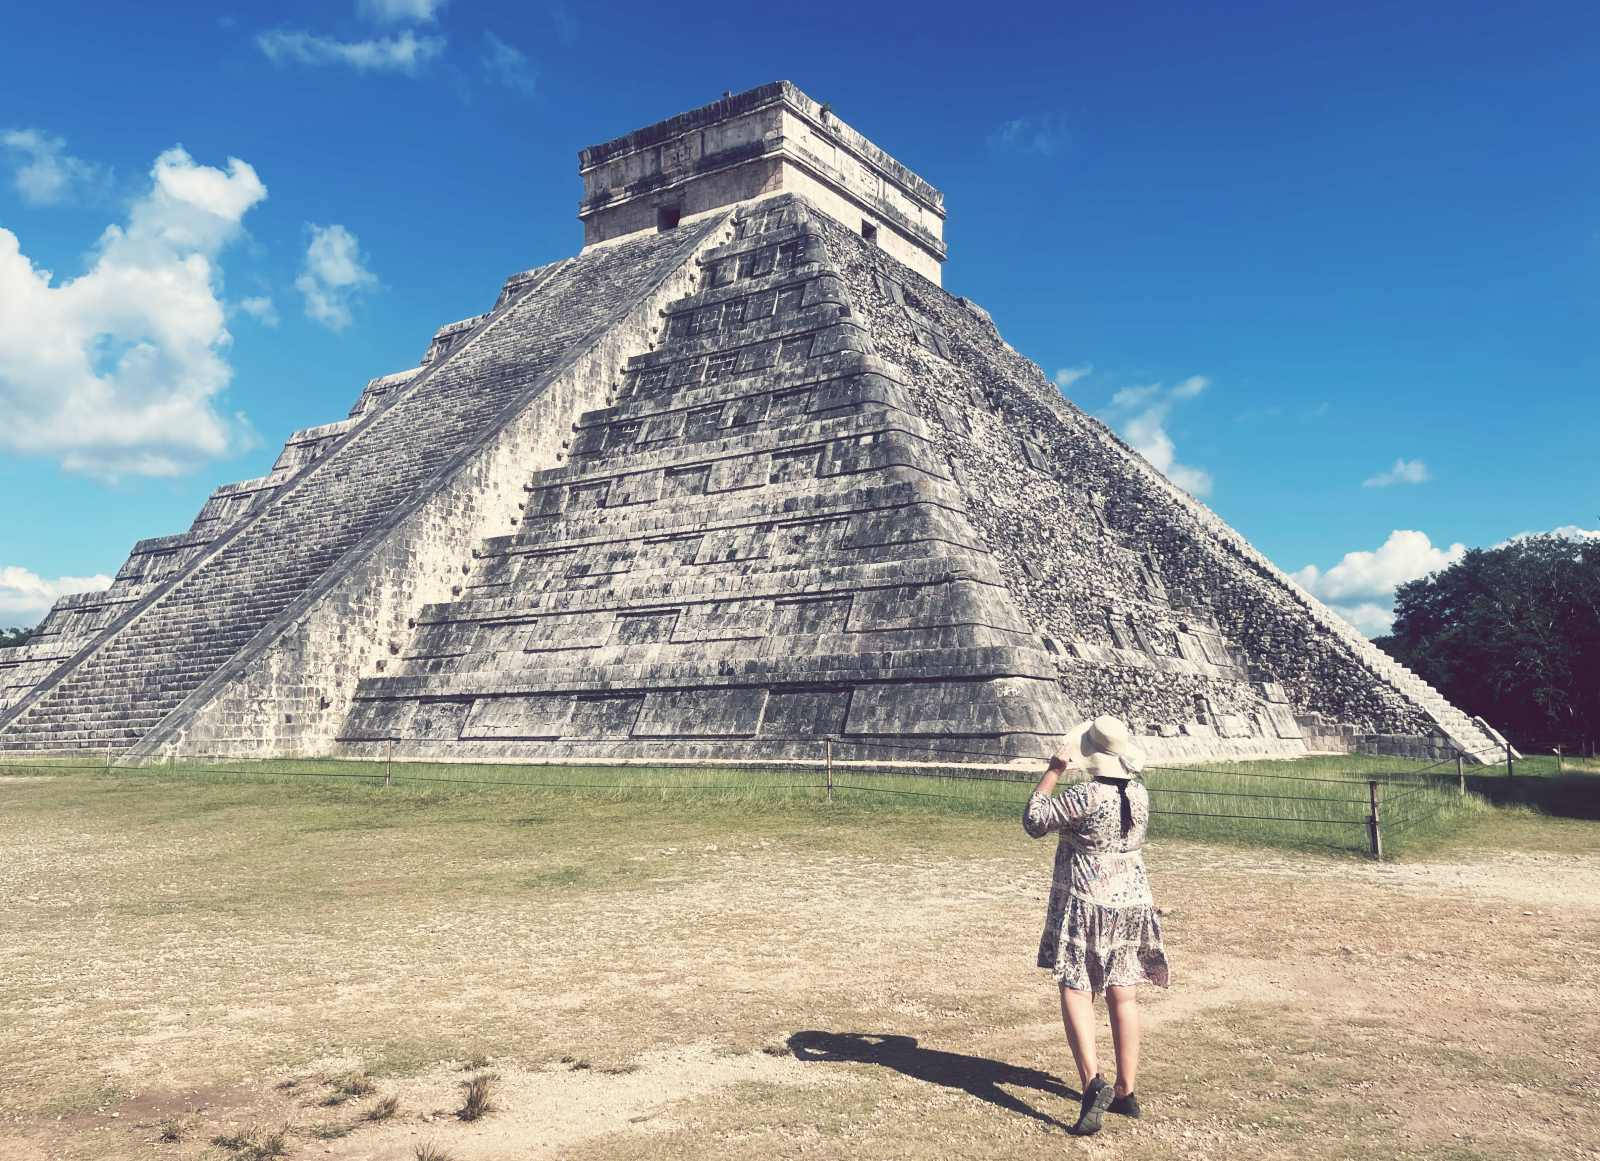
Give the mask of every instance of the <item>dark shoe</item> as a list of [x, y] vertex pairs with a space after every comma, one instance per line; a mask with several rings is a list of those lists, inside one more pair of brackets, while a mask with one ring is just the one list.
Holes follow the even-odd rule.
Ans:
[[1115, 1089], [1101, 1077], [1097, 1075], [1085, 1088], [1083, 1093], [1079, 1119], [1069, 1130], [1073, 1135], [1084, 1136], [1094, 1135], [1100, 1130], [1103, 1115], [1113, 1100]]
[[1107, 1108], [1109, 1112], [1137, 1119], [1142, 1115], [1139, 1103], [1135, 1094], [1131, 1092], [1124, 1096], [1115, 1097]]

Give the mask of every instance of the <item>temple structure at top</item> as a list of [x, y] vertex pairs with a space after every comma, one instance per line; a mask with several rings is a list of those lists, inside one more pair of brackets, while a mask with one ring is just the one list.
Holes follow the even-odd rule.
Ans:
[[927, 279], [939, 284], [946, 248], [943, 238], [944, 200], [941, 192], [788, 81], [779, 81], [737, 94], [582, 150], [579, 156], [584, 189], [579, 211], [586, 248], [647, 231], [666, 230], [744, 201], [785, 192], [802, 195], [812, 207], [868, 239]]

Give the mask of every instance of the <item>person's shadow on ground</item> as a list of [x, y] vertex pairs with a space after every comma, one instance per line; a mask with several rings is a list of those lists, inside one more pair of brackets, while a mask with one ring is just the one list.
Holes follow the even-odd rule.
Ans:
[[981, 1057], [924, 1048], [911, 1036], [811, 1031], [794, 1032], [786, 1042], [791, 1051], [801, 1062], [831, 1062], [872, 1064], [892, 1069], [914, 1079], [963, 1091], [995, 1106], [1065, 1129], [1064, 1123], [1040, 1111], [1000, 1086], [1027, 1088], [1076, 1103], [1081, 1095], [1051, 1073]]

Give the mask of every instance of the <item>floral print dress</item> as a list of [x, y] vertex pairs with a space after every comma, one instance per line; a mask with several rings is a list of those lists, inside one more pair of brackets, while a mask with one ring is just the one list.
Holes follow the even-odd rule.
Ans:
[[1098, 993], [1108, 986], [1168, 985], [1168, 966], [1141, 852], [1148, 828], [1149, 798], [1143, 783], [1134, 780], [1126, 785], [1133, 823], [1126, 837], [1121, 832], [1121, 790], [1113, 782], [1089, 781], [1073, 785], [1058, 795], [1032, 794], [1025, 808], [1022, 827], [1030, 837], [1039, 838], [1055, 830], [1060, 834], [1045, 925], [1038, 953], [1038, 966], [1049, 969], [1061, 986]]

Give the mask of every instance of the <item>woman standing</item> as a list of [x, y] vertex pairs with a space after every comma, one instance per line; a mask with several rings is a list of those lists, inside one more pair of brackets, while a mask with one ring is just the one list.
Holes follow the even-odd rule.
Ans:
[[[1022, 823], [1027, 834], [1037, 839], [1054, 830], [1060, 834], [1046, 923], [1038, 954], [1038, 966], [1050, 969], [1059, 986], [1064, 1026], [1081, 1081], [1082, 1103], [1074, 1135], [1096, 1134], [1106, 1110], [1134, 1117], [1141, 1115], [1135, 1090], [1139, 1053], [1138, 984], [1168, 985], [1168, 966], [1141, 853], [1149, 817], [1148, 792], [1136, 776], [1143, 763], [1122, 720], [1104, 715], [1069, 732], [1028, 801]], [[1099, 1074], [1093, 996], [1106, 994], [1117, 1068], [1115, 1088]], [[1055, 795], [1057, 779], [1067, 769], [1085, 770], [1089, 778]]]

